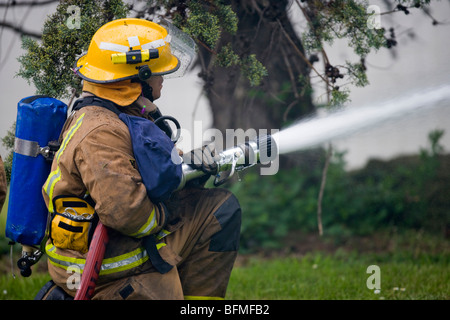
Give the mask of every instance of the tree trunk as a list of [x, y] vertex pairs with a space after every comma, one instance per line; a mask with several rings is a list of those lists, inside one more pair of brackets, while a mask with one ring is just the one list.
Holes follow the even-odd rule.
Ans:
[[239, 67], [223, 68], [211, 63], [211, 55], [206, 49], [201, 48], [200, 53], [207, 70], [203, 72], [205, 87], [213, 115], [213, 127], [221, 130], [224, 135], [227, 129], [268, 129], [278, 129], [314, 110], [311, 100], [310, 91], [303, 88], [301, 79], [309, 79], [309, 69], [305, 59], [301, 42], [295, 33], [287, 14], [288, 0], [262, 0], [242, 1], [232, 0], [231, 4], [239, 19], [238, 31], [235, 35], [223, 34], [221, 41], [217, 46], [218, 52], [222, 45], [231, 41], [233, 49], [242, 57], [255, 53], [257, 58], [267, 68], [268, 74], [259, 87], [252, 87], [247, 79], [242, 75]]

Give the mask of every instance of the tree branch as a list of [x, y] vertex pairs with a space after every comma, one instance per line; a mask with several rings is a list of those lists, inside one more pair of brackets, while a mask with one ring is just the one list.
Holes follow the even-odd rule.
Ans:
[[326, 183], [327, 173], [331, 158], [332, 152], [332, 146], [330, 142], [329, 147], [327, 152], [325, 164], [322, 173], [322, 177], [320, 189], [318, 199], [318, 204], [317, 215], [319, 234], [321, 236], [323, 235], [322, 216], [322, 203], [324, 191]]
[[318, 76], [326, 83], [327, 81], [315, 68], [311, 63], [300, 50], [296, 45], [291, 38], [284, 29], [280, 21], [277, 18], [277, 21], [283, 34], [292, 46], [302, 59], [317, 75]]
[[22, 35], [29, 36], [34, 38], [41, 39], [42, 38], [42, 34], [31, 31], [27, 31], [18, 26], [16, 26], [10, 23], [6, 22], [0, 22], [0, 27], [8, 28]]
[[0, 3], [0, 8], [3, 7], [8, 7], [27, 6], [34, 6], [45, 5], [53, 3], [59, 2], [59, 0], [44, 0], [40, 1], [34, 0], [32, 1], [27, 1], [19, 2], [13, 1], [12, 3], [6, 2], [8, 3]]

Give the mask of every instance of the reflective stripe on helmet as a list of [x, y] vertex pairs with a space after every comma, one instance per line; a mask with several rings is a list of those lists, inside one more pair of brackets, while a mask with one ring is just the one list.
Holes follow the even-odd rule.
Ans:
[[[97, 30], [92, 39], [87, 52], [77, 60], [75, 70], [76, 74], [85, 80], [96, 83], [104, 83], [117, 82], [138, 77], [138, 68], [133, 64], [138, 64], [138, 67], [145, 65], [150, 69], [153, 75], [165, 75], [177, 71], [180, 67], [180, 61], [176, 56], [171, 53], [170, 42], [171, 44], [171, 37], [163, 26], [144, 19], [126, 18], [108, 22]], [[141, 53], [146, 50], [150, 50], [150, 59], [138, 59], [138, 57], [129, 53], [134, 51]], [[123, 63], [123, 54], [131, 58]], [[153, 50], [158, 51], [157, 55], [151, 52]], [[111, 54], [116, 54], [113, 58]]]
[[100, 49], [102, 50], [106, 50], [118, 52], [125, 53], [129, 51], [129, 47], [123, 45], [111, 43], [109, 42], [101, 42], [99, 46]]

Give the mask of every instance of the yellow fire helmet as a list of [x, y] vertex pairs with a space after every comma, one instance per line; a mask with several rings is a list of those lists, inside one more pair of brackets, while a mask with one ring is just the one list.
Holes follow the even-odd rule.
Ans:
[[75, 71], [78, 76], [85, 80], [96, 83], [107, 83], [136, 78], [146, 80], [152, 75], [165, 75], [177, 73], [173, 76], [182, 76], [192, 61], [195, 55], [195, 45], [193, 40], [188, 36], [166, 21], [164, 23], [168, 30], [162, 26], [148, 20], [132, 18], [126, 18], [108, 22], [97, 30], [92, 39], [87, 52], [77, 60]]

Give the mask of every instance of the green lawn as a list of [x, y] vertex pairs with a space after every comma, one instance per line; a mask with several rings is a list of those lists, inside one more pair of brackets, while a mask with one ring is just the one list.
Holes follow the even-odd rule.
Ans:
[[[423, 300], [450, 299], [450, 258], [448, 241], [438, 237], [425, 237], [421, 234], [412, 236], [410, 235], [394, 242], [398, 245], [393, 249], [376, 253], [369, 251], [362, 253], [342, 249], [338, 249], [332, 253], [312, 252], [302, 256], [290, 255], [272, 258], [263, 258], [256, 256], [240, 256], [232, 273], [228, 290], [227, 299], [244, 300], [255, 299], [286, 300], [309, 299], [313, 300], [336, 299], [355, 299], [359, 300], [374, 299], [379, 300], [412, 299]], [[15, 267], [16, 279], [11, 276], [8, 257], [3, 242], [3, 258], [0, 262], [0, 300], [20, 300], [33, 299], [43, 284], [50, 279], [47, 273], [33, 272], [30, 278], [23, 278]], [[367, 273], [367, 268], [372, 264], [380, 267], [380, 293], [367, 288], [367, 279], [372, 275]], [[7, 203], [0, 217], [0, 241], [8, 243], [4, 236], [4, 231]], [[18, 259], [18, 244], [16, 247], [14, 262]], [[47, 263], [45, 255], [38, 265]]]
[[[243, 266], [234, 269], [230, 282], [227, 299], [282, 299], [286, 300], [295, 299], [321, 300], [338, 299], [364, 300], [369, 299], [410, 299], [425, 300], [450, 299], [450, 280], [449, 261], [448, 257], [428, 257], [424, 256], [416, 260], [412, 259], [399, 260], [394, 257], [390, 260], [372, 255], [331, 254], [316, 253], [307, 255], [301, 258], [289, 257], [266, 260], [252, 258]], [[374, 264], [380, 267], [380, 291], [376, 293], [367, 287], [366, 282], [373, 273], [367, 273], [367, 267]]]
[[26, 278], [22, 277], [18, 272], [17, 267], [15, 270], [15, 277], [14, 279], [11, 273], [5, 274], [0, 275], [0, 300], [33, 300], [36, 295], [40, 289], [46, 282], [50, 280], [50, 276], [45, 273], [33, 273], [30, 277]]
[[[443, 299], [448, 300], [450, 296], [450, 272], [448, 256], [434, 256], [424, 255], [414, 259], [402, 257], [395, 257], [380, 256], [370, 254], [362, 255], [339, 253], [332, 254], [316, 253], [300, 257], [267, 258], [250, 257], [239, 263], [233, 270], [228, 289], [227, 299], [240, 300], [260, 300], [264, 299], [273, 300], [299, 300], [303, 299], [312, 300], [349, 299], [353, 300], [380, 299], [393, 300], [397, 299], [432, 300]], [[19, 299], [32, 299], [40, 288], [49, 278], [47, 274], [34, 273], [30, 278], [24, 278], [17, 274], [14, 280], [10, 274], [0, 274], [0, 299], [14, 300]], [[381, 291], [377, 293], [367, 288], [366, 281], [371, 274], [366, 273], [368, 265], [378, 265], [380, 269]]]

